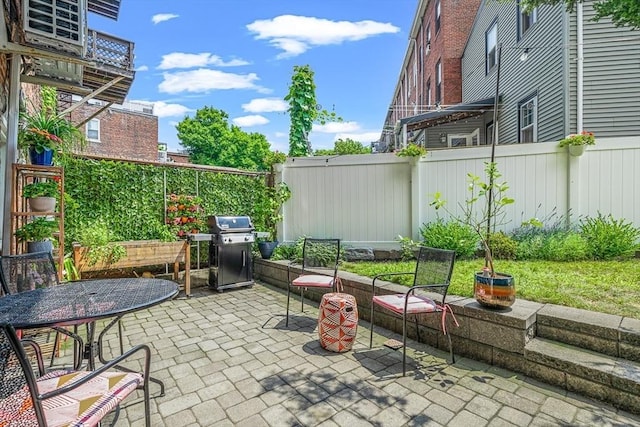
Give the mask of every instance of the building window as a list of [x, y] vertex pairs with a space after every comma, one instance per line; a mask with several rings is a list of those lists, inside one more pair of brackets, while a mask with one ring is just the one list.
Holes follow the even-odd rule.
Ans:
[[487, 122], [485, 133], [485, 144], [487, 145], [491, 145], [494, 137], [494, 128], [493, 121], [488, 123]]
[[436, 65], [435, 70], [436, 85], [435, 90], [435, 101], [436, 105], [440, 105], [442, 102], [442, 71], [441, 60], [439, 60]]
[[425, 34], [425, 56], [429, 54], [430, 53], [431, 45], [431, 36], [430, 25], [428, 25]]
[[427, 82], [426, 91], [426, 102], [429, 110], [430, 108], [431, 110], [431, 101], [432, 97], [431, 90], [431, 80], [430, 78]]
[[436, 34], [439, 32], [441, 24], [441, 1], [437, 0], [435, 7], [435, 28]]
[[537, 8], [533, 8], [530, 12], [526, 12], [519, 4], [518, 7], [518, 39], [522, 38], [527, 31], [534, 25], [537, 20]]
[[497, 63], [497, 22], [494, 22], [486, 33], [485, 37], [486, 43], [485, 54], [486, 52], [486, 73], [489, 74], [493, 70]]
[[520, 102], [519, 103], [519, 142], [535, 142], [537, 139], [537, 96], [533, 95]]
[[91, 141], [100, 141], [100, 120], [98, 119], [93, 119], [86, 123], [86, 131], [87, 139]]

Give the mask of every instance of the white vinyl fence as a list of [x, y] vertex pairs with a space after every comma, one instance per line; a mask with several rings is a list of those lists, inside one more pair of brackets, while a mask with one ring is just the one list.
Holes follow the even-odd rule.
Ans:
[[[440, 192], [447, 203], [448, 210], [453, 210], [469, 196], [467, 173], [473, 173], [486, 181], [484, 167], [490, 156], [490, 146], [429, 151], [422, 159], [400, 158], [392, 154], [360, 155], [328, 157], [288, 158], [277, 179], [287, 182], [293, 195], [283, 208], [284, 218], [279, 235], [283, 241], [293, 241], [302, 236], [341, 238], [347, 245], [380, 248], [396, 247], [398, 235], [420, 240], [420, 226], [447, 214], [429, 206], [435, 192]], [[566, 150], [558, 147], [556, 142], [496, 146], [496, 161], [502, 177], [498, 181], [506, 181], [509, 186], [507, 195], [516, 201], [506, 209], [506, 224], [500, 228], [507, 231], [534, 217], [543, 220], [556, 211], [555, 220], [569, 213], [573, 222], [586, 215], [611, 214], [617, 219], [623, 218], [640, 228], [640, 137], [599, 139], [579, 157], [570, 156]]]

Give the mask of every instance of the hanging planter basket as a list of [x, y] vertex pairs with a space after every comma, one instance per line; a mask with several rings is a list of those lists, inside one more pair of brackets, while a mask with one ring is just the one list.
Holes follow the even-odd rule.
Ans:
[[569, 152], [571, 156], [578, 157], [582, 155], [584, 153], [585, 149], [585, 145], [570, 145], [569, 147], [568, 145]]

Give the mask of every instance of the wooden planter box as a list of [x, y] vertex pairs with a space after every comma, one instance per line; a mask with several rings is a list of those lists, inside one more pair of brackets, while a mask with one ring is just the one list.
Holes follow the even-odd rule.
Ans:
[[188, 241], [184, 240], [169, 242], [165, 242], [158, 240], [144, 240], [142, 241], [126, 241], [117, 243], [124, 247], [126, 251], [126, 255], [115, 263], [107, 264], [103, 262], [99, 262], [93, 265], [89, 265], [86, 255], [90, 247], [84, 247], [77, 243], [73, 243], [73, 257], [74, 263], [80, 275], [84, 272], [99, 271], [137, 267], [164, 264], [174, 264], [173, 276], [174, 280], [178, 280], [179, 267], [180, 263], [184, 263], [185, 267], [185, 294], [190, 297], [190, 246]]

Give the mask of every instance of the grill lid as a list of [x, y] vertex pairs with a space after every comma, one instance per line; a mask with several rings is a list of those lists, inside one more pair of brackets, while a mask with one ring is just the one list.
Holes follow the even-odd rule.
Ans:
[[242, 233], [251, 232], [255, 230], [249, 216], [209, 216], [207, 221], [209, 226], [209, 233]]

